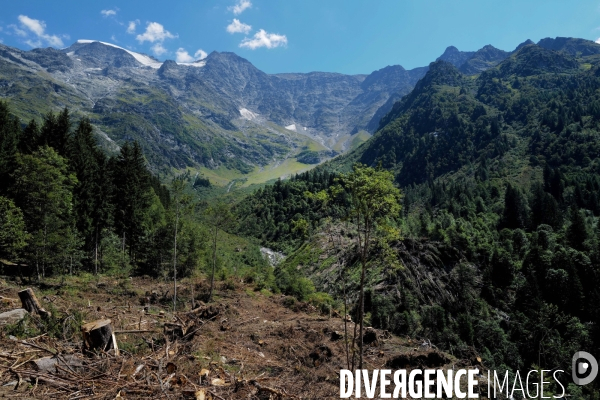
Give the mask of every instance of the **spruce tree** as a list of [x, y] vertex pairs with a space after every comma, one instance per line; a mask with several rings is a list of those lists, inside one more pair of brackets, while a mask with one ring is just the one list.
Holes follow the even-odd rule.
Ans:
[[41, 129], [41, 141], [40, 145], [47, 145], [53, 148], [60, 156], [67, 156], [67, 148], [71, 132], [71, 124], [69, 112], [67, 108], [66, 108], [57, 115], [50, 112], [44, 117], [44, 122]]
[[527, 226], [528, 216], [528, 212], [524, 198], [519, 189], [514, 187], [509, 182], [505, 194], [505, 202], [502, 223], [503, 227], [511, 229], [524, 228]]
[[558, 204], [554, 197], [548, 193], [544, 191], [544, 186], [540, 183], [532, 185], [530, 206], [531, 212], [531, 226], [534, 231], [539, 225], [545, 224], [549, 225], [556, 229], [561, 225], [562, 220]]
[[39, 147], [41, 139], [41, 134], [40, 129], [36, 121], [33, 118], [27, 125], [24, 129], [19, 142], [19, 151], [23, 154], [30, 154], [34, 152]]
[[68, 148], [70, 169], [77, 176], [78, 182], [73, 191], [73, 198], [77, 229], [81, 234], [84, 239], [84, 248], [90, 254], [95, 247], [95, 229], [94, 216], [99, 205], [98, 193], [101, 185], [100, 177], [99, 154], [93, 134], [93, 129], [88, 120], [84, 118], [80, 122], [71, 139]]
[[10, 186], [10, 174], [15, 167], [15, 159], [18, 149], [19, 138], [21, 131], [18, 119], [10, 114], [9, 108], [7, 102], [0, 102], [0, 193], [5, 193], [7, 188]]
[[146, 168], [146, 163], [139, 143], [135, 142], [132, 144], [126, 143], [121, 149], [120, 153], [114, 162], [113, 179], [116, 194], [115, 199], [114, 219], [117, 225], [117, 232], [123, 241], [123, 246], [127, 245], [131, 259], [135, 262], [135, 254], [144, 232], [144, 222], [148, 208], [151, 202], [150, 191], [149, 173]]
[[588, 234], [585, 219], [581, 211], [576, 207], [578, 206], [574, 205], [570, 208], [570, 224], [567, 229], [566, 236], [568, 242], [571, 247], [578, 250], [583, 251], [585, 250], [585, 243], [588, 238]]

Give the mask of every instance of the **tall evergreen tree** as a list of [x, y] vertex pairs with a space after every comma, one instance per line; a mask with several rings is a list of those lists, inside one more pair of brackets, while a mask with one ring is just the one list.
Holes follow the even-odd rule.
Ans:
[[528, 216], [528, 212], [525, 200], [520, 190], [509, 183], [505, 193], [505, 202], [502, 222], [502, 226], [510, 229], [525, 228], [527, 227]]
[[532, 185], [531, 194], [531, 201], [530, 205], [531, 213], [531, 221], [532, 229], [535, 230], [539, 225], [544, 224], [550, 225], [555, 229], [559, 227], [562, 221], [558, 204], [554, 197], [548, 193], [544, 191], [544, 186], [540, 183]]
[[57, 153], [62, 156], [67, 156], [68, 145], [71, 132], [71, 122], [68, 109], [66, 108], [57, 115], [50, 112], [44, 117], [44, 122], [41, 129], [41, 144], [44, 144], [54, 148]]
[[84, 249], [90, 255], [96, 251], [96, 229], [98, 222], [95, 217], [98, 213], [97, 209], [101, 206], [102, 199], [98, 196], [102, 191], [100, 187], [103, 183], [101, 179], [101, 164], [103, 155], [98, 149], [93, 134], [93, 129], [89, 121], [85, 117], [80, 122], [71, 139], [68, 146], [69, 164], [71, 171], [77, 176], [78, 182], [73, 191], [74, 210], [76, 218], [76, 225], [84, 240]]
[[578, 209], [576, 205], [573, 205], [570, 209], [570, 224], [567, 230], [566, 237], [570, 246], [576, 249], [581, 251], [585, 250], [585, 243], [588, 238], [588, 234], [585, 219], [582, 212]]
[[19, 151], [23, 154], [30, 154], [34, 152], [39, 147], [41, 139], [41, 134], [40, 129], [36, 121], [33, 118], [27, 125], [24, 129], [19, 142]]
[[15, 168], [15, 159], [18, 149], [19, 138], [21, 131], [18, 119], [10, 114], [9, 108], [6, 102], [0, 101], [0, 193], [5, 193], [10, 184], [9, 174]]
[[151, 203], [151, 190], [148, 172], [141, 148], [136, 141], [132, 144], [125, 143], [114, 163], [113, 176], [114, 187], [117, 194], [115, 200], [114, 219], [116, 223], [117, 232], [129, 249], [131, 259], [135, 262], [135, 255], [144, 233], [144, 221], [147, 215], [148, 208]]

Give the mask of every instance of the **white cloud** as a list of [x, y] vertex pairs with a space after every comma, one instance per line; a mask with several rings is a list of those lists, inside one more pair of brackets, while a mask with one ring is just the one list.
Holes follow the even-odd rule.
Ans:
[[20, 36], [25, 37], [27, 36], [27, 32], [22, 29], [21, 29], [14, 24], [11, 24], [7, 26], [12, 29], [16, 35]]
[[136, 28], [140, 21], [136, 19], [135, 21], [129, 21], [127, 30], [125, 31], [130, 34], [135, 34]]
[[164, 29], [163, 25], [159, 23], [155, 22], [149, 22], [144, 33], [136, 36], [136, 40], [137, 40], [141, 43], [148, 41], [152, 43], [157, 42], [162, 43], [166, 39], [175, 38], [178, 36], [172, 34], [168, 31]]
[[242, 14], [241, 13], [252, 6], [252, 3], [248, 0], [238, 0], [238, 2], [233, 6], [228, 7], [229, 10], [234, 11], [232, 12], [236, 15]]
[[101, 14], [106, 17], [111, 16], [112, 16], [116, 15], [117, 11], [115, 10], [110, 9], [108, 10], [101, 10]]
[[30, 18], [27, 16], [23, 15], [19, 15], [18, 19], [21, 23], [21, 24], [34, 33], [38, 36], [44, 35], [45, 27], [45, 23], [42, 21]]
[[151, 48], [155, 55], [160, 56], [164, 54], [168, 51], [165, 47], [162, 46], [162, 42], [159, 42], [152, 46]]
[[243, 47], [248, 48], [253, 50], [261, 47], [265, 47], [269, 49], [287, 45], [287, 38], [285, 35], [281, 35], [273, 33], [267, 33], [265, 30], [261, 29], [251, 38], [245, 37], [239, 45], [239, 47]]
[[594, 42], [600, 44], [600, 38], [599, 38]]
[[176, 52], [176, 62], [181, 63], [191, 63], [198, 60], [201, 60], [207, 57], [207, 53], [201, 49], [197, 50], [194, 54], [194, 58], [183, 48], [179, 48]]
[[239, 21], [240, 20], [234, 18], [232, 23], [228, 25], [226, 29], [227, 31], [228, 32], [232, 34], [237, 33], [241, 33], [248, 34], [251, 30], [251, 26], [243, 23]]
[[114, 36], [116, 35], [111, 35], [111, 41], [117, 43], [118, 43], [118, 41], [116, 37]]
[[189, 63], [194, 61], [194, 58], [183, 48], [179, 48], [176, 52], [176, 62], [181, 63]]
[[207, 57], [208, 54], [203, 50], [202, 49], [198, 49], [195, 53], [194, 56], [197, 60], [201, 60]]
[[[39, 47], [42, 45], [42, 41], [45, 42], [51, 46], [58, 47], [63, 47], [64, 45], [62, 41], [58, 36], [45, 33], [46, 25], [44, 21], [36, 20], [24, 15], [19, 15], [18, 18], [22, 26], [37, 36], [38, 40], [34, 41], [30, 40], [26, 41], [26, 43], [33, 47]], [[18, 34], [22, 36], [21, 32], [25, 32], [17, 28], [15, 31]]]
[[26, 44], [33, 48], [38, 48], [42, 47], [42, 42], [39, 40], [33, 40], [29, 39], [25, 41]]

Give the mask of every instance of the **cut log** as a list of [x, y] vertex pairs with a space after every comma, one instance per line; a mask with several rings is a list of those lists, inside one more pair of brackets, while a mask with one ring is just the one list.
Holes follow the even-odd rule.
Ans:
[[24, 290], [17, 293], [22, 303], [22, 307], [30, 313], [34, 314], [39, 314], [43, 318], [47, 318], [51, 316], [51, 313], [45, 310], [40, 304], [31, 288], [28, 288]]
[[84, 349], [90, 351], [107, 351], [114, 350], [114, 354], [118, 356], [119, 355], [119, 351], [116, 338], [113, 332], [110, 319], [103, 320], [100, 320], [85, 324], [81, 327], [84, 343]]

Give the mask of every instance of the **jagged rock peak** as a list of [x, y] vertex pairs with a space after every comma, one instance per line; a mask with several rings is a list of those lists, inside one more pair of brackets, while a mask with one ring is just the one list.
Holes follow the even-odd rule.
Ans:
[[473, 56], [474, 52], [464, 52], [459, 50], [454, 46], [448, 46], [442, 55], [435, 60], [437, 61], [442, 60], [448, 62], [452, 64], [457, 68], [464, 64], [467, 60]]
[[535, 44], [532, 40], [528, 39], [527, 40], [518, 45], [513, 52], [517, 52], [519, 50], [523, 47], [529, 45]]

